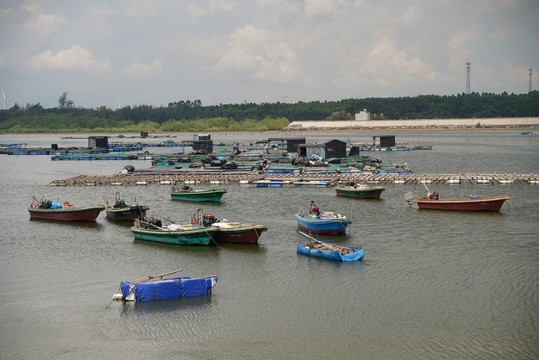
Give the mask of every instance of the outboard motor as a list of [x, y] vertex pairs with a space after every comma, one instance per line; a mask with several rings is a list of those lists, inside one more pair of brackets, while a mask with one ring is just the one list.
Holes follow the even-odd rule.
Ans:
[[215, 217], [214, 215], [208, 214], [204, 214], [203, 217], [203, 226], [205, 227], [209, 227], [214, 223]]

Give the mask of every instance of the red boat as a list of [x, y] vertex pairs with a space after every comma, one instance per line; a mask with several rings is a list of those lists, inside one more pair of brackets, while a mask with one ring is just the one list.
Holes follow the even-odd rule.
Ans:
[[192, 223], [202, 223], [203, 226], [212, 228], [213, 230], [211, 234], [213, 240], [218, 243], [232, 243], [253, 244], [257, 244], [259, 238], [263, 232], [268, 230], [267, 226], [263, 225], [247, 224], [236, 222], [232, 222], [225, 219], [217, 219], [214, 215], [205, 213], [201, 219], [196, 215], [200, 213], [198, 212], [194, 214], [191, 220]]
[[40, 202], [34, 197], [31, 205], [28, 209], [31, 219], [40, 219], [62, 221], [96, 221], [97, 216], [106, 208], [101, 205], [86, 207], [76, 207], [66, 202], [63, 203], [53, 202], [49, 200], [45, 200]]
[[478, 197], [470, 197], [470, 199], [440, 199], [438, 192], [431, 192], [427, 190], [427, 196], [422, 196], [418, 194], [415, 200], [412, 193], [407, 193], [405, 197], [409, 205], [417, 203], [419, 209], [444, 210], [469, 211], [484, 211], [499, 212], [505, 201], [509, 199], [508, 195], [484, 198]]

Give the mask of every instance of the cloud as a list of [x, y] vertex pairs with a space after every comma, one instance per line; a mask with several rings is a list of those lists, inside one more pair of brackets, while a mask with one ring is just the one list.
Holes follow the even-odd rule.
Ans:
[[452, 70], [458, 70], [464, 67], [465, 62], [470, 60], [470, 58], [472, 51], [473, 42], [478, 39], [482, 38], [486, 27], [478, 25], [473, 25], [465, 29], [460, 30], [452, 36], [448, 42], [447, 48], [447, 52], [450, 58], [449, 67]]
[[147, 76], [154, 75], [162, 71], [162, 67], [163, 65], [161, 60], [155, 60], [150, 64], [142, 62], [134, 62], [127, 66], [124, 70], [124, 74], [131, 76]]
[[28, 30], [38, 34], [41, 36], [47, 36], [51, 34], [60, 30], [62, 25], [65, 23], [65, 18], [60, 15], [54, 15], [50, 14], [38, 13], [39, 9], [32, 8], [32, 16], [25, 22], [24, 27]]
[[234, 4], [232, 1], [224, 0], [211, 0], [209, 4], [209, 10], [212, 11], [219, 10], [223, 10], [232, 11], [234, 8]]
[[12, 12], [13, 14], [13, 10], [12, 8], [8, 8], [6, 9], [0, 9], [0, 17], [7, 16], [11, 14]]
[[419, 7], [415, 6], [408, 6], [401, 14], [401, 19], [404, 24], [409, 25], [414, 24], [418, 22], [422, 19], [423, 13], [421, 9]]
[[253, 77], [259, 80], [263, 80], [281, 82], [286, 82], [295, 79], [298, 74], [298, 59], [296, 54], [291, 47], [286, 42], [279, 40], [277, 36], [273, 33], [265, 30], [257, 29], [251, 25], [248, 25], [235, 31], [226, 41], [226, 49], [213, 69], [218, 72], [225, 72], [230, 70], [244, 73]]
[[489, 33], [489, 38], [493, 39], [500, 42], [505, 40], [506, 39], [515, 35], [519, 32], [516, 28], [514, 24], [510, 22], [505, 22], [507, 23], [497, 25], [493, 32]]
[[434, 81], [438, 75], [429, 64], [416, 57], [409, 57], [408, 53], [398, 48], [396, 41], [388, 35], [384, 35], [379, 39], [361, 61], [358, 67], [360, 73], [364, 75], [369, 82], [385, 87], [389, 86], [394, 82], [409, 81], [415, 79]]
[[45, 51], [40, 54], [29, 59], [27, 63], [28, 66], [35, 70], [46, 70], [46, 69], [91, 72], [96, 72], [110, 69], [110, 63], [108, 59], [101, 62], [95, 60], [90, 52], [79, 45], [74, 45], [70, 48], [61, 50], [54, 54], [49, 50]]

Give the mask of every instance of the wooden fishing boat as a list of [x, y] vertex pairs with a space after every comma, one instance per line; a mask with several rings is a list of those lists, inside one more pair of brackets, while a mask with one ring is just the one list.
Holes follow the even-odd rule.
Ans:
[[361, 184], [350, 184], [346, 186], [336, 186], [335, 188], [337, 196], [342, 196], [358, 198], [362, 198], [379, 199], [381, 194], [385, 189], [385, 187], [377, 186], [372, 187], [367, 185]]
[[233, 243], [256, 244], [262, 233], [268, 230], [267, 226], [264, 225], [248, 224], [237, 222], [232, 222], [225, 219], [219, 219], [211, 214], [204, 214], [202, 217], [202, 224], [206, 227], [210, 227], [214, 230], [212, 234], [213, 239], [218, 243]]
[[119, 193], [116, 193], [114, 205], [107, 204], [105, 208], [106, 216], [107, 219], [117, 221], [134, 220], [138, 218], [144, 218], [146, 212], [150, 209], [148, 206], [134, 205], [129, 205], [125, 204], [125, 201], [121, 198]]
[[438, 193], [428, 191], [426, 196], [422, 196], [418, 194], [416, 199], [414, 199], [412, 193], [407, 193], [405, 197], [409, 205], [417, 204], [419, 209], [440, 210], [471, 211], [482, 211], [499, 212], [505, 201], [509, 199], [509, 195], [481, 198], [483, 197], [471, 197], [468, 199], [440, 199]]
[[181, 200], [199, 202], [220, 202], [222, 197], [227, 191], [226, 189], [210, 189], [206, 190], [200, 189], [193, 189], [187, 186], [180, 188], [173, 188], [171, 194], [171, 198], [174, 200]]
[[210, 295], [218, 280], [218, 276], [213, 275], [199, 278], [181, 277], [163, 278], [166, 276], [182, 271], [180, 268], [179, 270], [169, 273], [153, 276], [147, 276], [137, 280], [121, 282], [120, 287], [121, 293], [113, 295], [114, 300], [134, 301], [136, 302], [171, 299], [204, 295]]
[[28, 209], [31, 219], [40, 219], [60, 221], [87, 221], [91, 222], [95, 221], [98, 216], [105, 208], [105, 206], [99, 205], [84, 207], [76, 207], [68, 202], [54, 202], [47, 200], [38, 201], [34, 196], [32, 203]]
[[305, 245], [298, 244], [296, 249], [297, 253], [305, 255], [327, 259], [337, 261], [348, 262], [362, 260], [364, 257], [364, 251], [360, 246], [354, 247], [349, 247], [339, 246], [323, 242], [308, 235], [313, 241]]
[[200, 226], [195, 224], [187, 223], [177, 224], [173, 223], [168, 225], [162, 226], [160, 220], [152, 220], [148, 221], [144, 220], [136, 219], [134, 225], [131, 229], [135, 239], [155, 242], [167, 244], [182, 245], [209, 245], [212, 238], [212, 234], [215, 228]]
[[320, 209], [311, 200], [311, 206], [307, 214], [304, 214], [302, 210], [295, 214], [297, 221], [298, 228], [299, 228], [310, 233], [330, 235], [345, 235], [347, 227], [353, 222], [349, 219], [346, 216], [332, 212], [320, 212]]

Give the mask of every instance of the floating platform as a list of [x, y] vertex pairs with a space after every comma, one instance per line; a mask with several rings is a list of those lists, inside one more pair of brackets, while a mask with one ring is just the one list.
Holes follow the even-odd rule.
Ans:
[[304, 174], [268, 174], [250, 171], [178, 169], [174, 171], [159, 171], [155, 169], [141, 170], [127, 174], [101, 175], [94, 176], [82, 175], [67, 179], [51, 181], [51, 184], [60, 186], [71, 185], [149, 185], [154, 184], [169, 185], [173, 183], [193, 184], [198, 183], [221, 184], [230, 182], [245, 185], [253, 185], [259, 187], [273, 187], [313, 185], [317, 187], [324, 187], [353, 182], [359, 182], [371, 184], [420, 184], [424, 183], [451, 184], [457, 185], [466, 183], [477, 184], [539, 184], [539, 174], [404, 174], [363, 173], [347, 174], [326, 174], [322, 175]]

